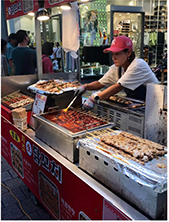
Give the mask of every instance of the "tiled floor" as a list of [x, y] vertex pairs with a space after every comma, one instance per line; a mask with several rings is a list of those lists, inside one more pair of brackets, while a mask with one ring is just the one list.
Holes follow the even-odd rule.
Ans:
[[[43, 206], [38, 202], [36, 206], [33, 202], [33, 196], [24, 183], [18, 176], [12, 168], [2, 156], [1, 157], [1, 220], [54, 220], [51, 216]], [[15, 198], [12, 195], [8, 189], [3, 186], [3, 185], [7, 186], [12, 192], [14, 196], [18, 199], [21, 205], [21, 207]]]

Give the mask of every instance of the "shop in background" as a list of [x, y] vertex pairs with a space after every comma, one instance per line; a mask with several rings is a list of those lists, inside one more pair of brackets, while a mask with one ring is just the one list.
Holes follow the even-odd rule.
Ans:
[[[81, 78], [91, 77], [98, 78], [105, 74], [112, 62], [111, 56], [106, 55], [102, 53], [102, 49], [110, 45], [113, 37], [120, 35], [125, 35], [131, 38], [134, 44], [134, 48], [137, 57], [143, 57], [152, 69], [159, 64], [166, 53], [167, 45], [167, 4], [166, 0], [145, 0], [141, 2], [137, 0], [129, 1], [120, 1], [116, 0], [112, 2], [108, 0], [98, 0], [86, 3], [79, 3], [80, 21], [80, 47], [79, 51], [80, 63], [80, 70]], [[51, 20], [41, 23], [41, 42], [49, 41], [54, 43], [59, 42], [62, 46], [62, 12], [60, 7], [53, 7], [48, 9], [52, 16]], [[24, 29], [30, 32], [31, 41], [30, 46], [36, 48], [35, 35], [35, 22], [34, 17], [27, 14], [13, 19], [7, 20], [8, 33], [16, 32], [19, 29]], [[63, 63], [63, 71], [68, 72], [77, 71], [77, 67], [78, 59], [73, 59], [67, 52], [67, 56], [63, 51], [62, 59]], [[31, 10], [31, 5], [27, 6], [25, 2], [24, 7], [25, 13]], [[122, 7], [124, 10], [119, 11], [111, 9], [111, 7]], [[139, 8], [141, 12], [136, 13], [132, 12], [134, 8]]]

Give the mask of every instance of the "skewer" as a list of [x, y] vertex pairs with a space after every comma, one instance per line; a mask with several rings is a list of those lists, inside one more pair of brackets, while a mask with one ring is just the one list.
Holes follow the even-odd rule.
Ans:
[[105, 130], [103, 130], [104, 135], [109, 136], [110, 136], [110, 132], [109, 131], [108, 132], [106, 128]]
[[88, 132], [86, 133], [90, 135], [93, 137], [94, 136], [98, 138], [100, 138], [100, 137], [95, 135], [94, 133]]
[[[139, 160], [136, 158], [130, 155], [131, 154], [124, 153], [124, 151], [120, 150], [118, 150], [114, 147], [108, 146], [110, 145], [104, 144], [102, 141], [101, 144], [102, 142], [104, 146], [109, 147], [115, 152], [117, 152], [117, 154], [119, 154], [134, 161], [139, 163], [140, 164], [144, 165], [145, 163], [143, 161]], [[127, 164], [129, 164], [128, 161]]]
[[[100, 139], [101, 136], [100, 136], [100, 133], [108, 134], [105, 129], [101, 129], [100, 131], [97, 130], [97, 131], [94, 131], [94, 132], [88, 132], [88, 134], [90, 134], [91, 136], [94, 136]], [[98, 134], [99, 134], [99, 135]], [[98, 136], [97, 136], [98, 135]]]
[[107, 153], [112, 155], [112, 154], [109, 150], [102, 147], [98, 145], [99, 144], [91, 137], [86, 137], [88, 138], [95, 142], [96, 143], [97, 143], [97, 148], [104, 151], [104, 152], [108, 152]]
[[[118, 152], [121, 154], [119, 155], [125, 156], [143, 165], [146, 164], [141, 160], [139, 160], [130, 154], [125, 153], [123, 150], [119, 149], [115, 148], [117, 147], [110, 146], [106, 144], [105, 145], [103, 142], [99, 142], [99, 143], [103, 143], [103, 144], [104, 146], [108, 147], [108, 150], [113, 150], [114, 152]], [[95, 141], [92, 137], [95, 136], [95, 137], [100, 139], [100, 134], [98, 137], [97, 134], [100, 133], [96, 131], [95, 134], [93, 133], [87, 133], [91, 136], [90, 139], [93, 140], [96, 144], [97, 142], [98, 141]], [[128, 164], [129, 164], [129, 162], [124, 160], [120, 158], [115, 156], [114, 154], [110, 153], [108, 154], [110, 154], [116, 158], [119, 159], [124, 162]], [[104, 137], [106, 133], [108, 137], [109, 133], [107, 133], [107, 130], [102, 130], [103, 134], [104, 132]], [[103, 150], [105, 148], [101, 147], [101, 149], [98, 145], [98, 148], [106, 152], [107, 151]], [[112, 130], [109, 131], [112, 132]]]
[[[129, 165], [129, 162], [125, 160], [121, 159], [123, 158], [118, 157], [114, 154], [113, 154], [111, 150], [109, 152], [109, 149], [104, 149], [106, 148], [101, 147], [97, 144], [97, 147], [95, 147], [109, 154], [115, 158], [120, 160], [124, 162]], [[95, 142], [96, 143], [97, 143], [94, 139], [90, 137], [86, 137], [88, 138]]]
[[111, 132], [116, 133], [116, 131], [110, 128], [106, 128]]

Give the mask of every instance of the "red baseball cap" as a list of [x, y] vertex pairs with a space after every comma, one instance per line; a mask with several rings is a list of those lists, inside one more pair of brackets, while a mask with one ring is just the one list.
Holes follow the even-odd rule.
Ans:
[[110, 47], [103, 50], [104, 53], [107, 53], [111, 51], [112, 52], [117, 52], [121, 51], [125, 49], [131, 49], [132, 51], [133, 47], [132, 40], [129, 38], [125, 36], [119, 36], [115, 38], [114, 39]]

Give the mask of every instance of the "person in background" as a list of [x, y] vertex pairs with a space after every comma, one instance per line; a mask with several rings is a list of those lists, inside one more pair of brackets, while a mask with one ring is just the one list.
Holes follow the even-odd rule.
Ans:
[[31, 74], [35, 74], [36, 69], [37, 65], [36, 55], [36, 51], [28, 47], [30, 41], [27, 32], [24, 30], [18, 30], [16, 34], [16, 38], [18, 42], [18, 46], [12, 50], [12, 57], [15, 67], [15, 75], [22, 75]]
[[54, 53], [54, 57], [58, 62], [58, 68], [61, 69], [61, 63], [60, 65], [61, 61], [61, 52], [62, 48], [60, 46], [59, 42], [56, 42], [56, 47]]
[[159, 83], [155, 75], [151, 70], [147, 63], [143, 59], [139, 58], [135, 58], [135, 54], [133, 50], [133, 45], [131, 39], [125, 36], [119, 36], [113, 39], [110, 48], [103, 49], [105, 53], [110, 52], [112, 53], [112, 58], [114, 63], [109, 70], [100, 80], [92, 82], [88, 84], [85, 84], [81, 86], [75, 91], [74, 95], [80, 96], [87, 90], [97, 90], [101, 89], [106, 86], [107, 88], [102, 91], [97, 92], [92, 94], [83, 104], [82, 109], [88, 110], [93, 109], [95, 104], [100, 102], [99, 100], [107, 99], [122, 90], [124, 90], [128, 97], [143, 100], [145, 100], [146, 94], [146, 83], [152, 83], [157, 84]]
[[1, 76], [8, 76], [9, 75], [8, 72], [8, 64], [7, 59], [5, 55], [5, 54], [7, 50], [7, 41], [3, 39], [1, 39]]
[[16, 35], [15, 33], [11, 33], [8, 37], [7, 49], [6, 56], [8, 63], [8, 74], [11, 75], [15, 74], [15, 70], [12, 58], [12, 51], [17, 45]]
[[52, 63], [55, 59], [54, 55], [55, 49], [54, 44], [55, 43], [51, 42], [53, 50], [52, 55], [51, 54], [50, 58], [52, 61]]
[[107, 45], [108, 43], [108, 38], [105, 32], [103, 34], [103, 45]]
[[51, 59], [49, 57], [52, 55], [53, 51], [53, 47], [52, 43], [48, 42], [45, 42], [42, 47], [42, 61], [43, 73], [54, 73], [53, 69], [53, 65]]

